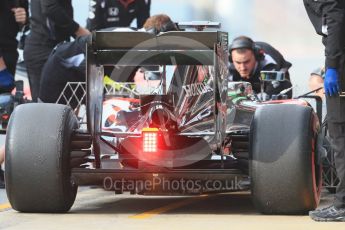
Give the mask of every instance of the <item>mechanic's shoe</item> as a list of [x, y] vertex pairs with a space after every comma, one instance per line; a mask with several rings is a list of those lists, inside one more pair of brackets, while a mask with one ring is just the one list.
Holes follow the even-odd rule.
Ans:
[[345, 222], [345, 208], [336, 208], [335, 206], [331, 206], [329, 207], [312, 211], [309, 212], [309, 215], [313, 220], [318, 221], [341, 221]]
[[5, 188], [4, 175], [4, 173], [1, 169], [0, 167], [0, 189], [1, 189]]

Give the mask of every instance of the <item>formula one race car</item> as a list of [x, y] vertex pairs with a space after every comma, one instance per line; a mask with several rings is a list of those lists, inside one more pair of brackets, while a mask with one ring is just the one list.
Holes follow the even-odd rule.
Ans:
[[[6, 188], [9, 201], [14, 209], [23, 212], [67, 212], [74, 203], [78, 185], [100, 185], [117, 193], [128, 191], [134, 194], [155, 194], [159, 195], [194, 194], [248, 190], [252, 192], [253, 202], [260, 212], [268, 214], [289, 214], [304, 213], [315, 208], [320, 200], [321, 178], [320, 154], [317, 147], [320, 126], [318, 116], [307, 102], [301, 99], [282, 100], [262, 102], [253, 94], [249, 83], [239, 82], [228, 82], [228, 33], [208, 30], [204, 31], [172, 31], [155, 35], [140, 31], [122, 32], [94, 32], [92, 41], [87, 45], [87, 129], [81, 129], [74, 113], [68, 106], [55, 104], [25, 104], [17, 107], [10, 120], [6, 142]], [[114, 115], [109, 117], [107, 129], [102, 128], [102, 106], [104, 99], [103, 66], [114, 66], [116, 87], [128, 89], [119, 95], [114, 91], [113, 98], [120, 97], [116, 103], [126, 103], [126, 111], [120, 111], [113, 105]], [[104, 145], [113, 148], [112, 154], [105, 154], [101, 151]], [[262, 80], [273, 80], [271, 76]]]

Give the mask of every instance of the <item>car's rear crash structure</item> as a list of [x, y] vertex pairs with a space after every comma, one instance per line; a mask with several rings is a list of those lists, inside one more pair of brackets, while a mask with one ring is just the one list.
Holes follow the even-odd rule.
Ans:
[[[246, 94], [244, 83], [233, 83], [232, 92], [228, 92], [228, 41], [227, 33], [216, 31], [173, 31], [155, 36], [144, 32], [96, 32], [87, 48], [87, 130], [80, 129], [75, 115], [68, 106], [53, 104], [29, 104], [18, 106], [11, 117], [6, 142], [6, 188], [9, 201], [14, 209], [23, 212], [67, 212], [74, 203], [78, 185], [96, 185], [110, 186], [117, 194], [126, 191], [141, 194], [198, 194], [208, 192], [221, 192], [237, 190], [251, 190], [255, 205], [262, 213], [283, 214], [303, 213], [315, 208], [320, 200], [321, 170], [316, 149], [319, 126], [318, 118], [310, 106], [302, 100], [291, 100], [268, 103], [262, 103], [251, 100]], [[126, 130], [110, 129], [104, 130], [101, 125], [103, 94], [103, 66], [117, 65], [118, 83], [132, 81], [138, 68], [157, 67], [159, 84], [144, 93], [133, 90], [133, 94], [121, 95], [131, 102], [135, 109], [118, 114], [117, 118], [126, 124]], [[106, 156], [102, 153], [102, 145], [110, 146], [114, 150], [112, 155]], [[148, 188], [142, 181], [164, 181]], [[186, 184], [178, 186], [167, 186], [172, 180]], [[127, 186], [130, 181], [135, 182], [131, 189]], [[92, 162], [91, 166], [85, 167], [85, 162]]]

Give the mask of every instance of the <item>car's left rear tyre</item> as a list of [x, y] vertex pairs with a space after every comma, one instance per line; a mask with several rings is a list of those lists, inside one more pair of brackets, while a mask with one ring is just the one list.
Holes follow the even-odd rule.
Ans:
[[68, 106], [53, 104], [25, 104], [17, 107], [14, 111], [10, 119], [6, 140], [6, 147], [5, 162], [6, 168], [5, 172], [6, 190], [9, 201], [13, 209], [22, 212], [39, 212], [48, 213], [65, 212], [69, 210], [73, 204], [76, 196], [77, 186], [71, 181], [70, 156], [70, 148], [72, 132], [78, 127], [78, 121], [72, 110]]

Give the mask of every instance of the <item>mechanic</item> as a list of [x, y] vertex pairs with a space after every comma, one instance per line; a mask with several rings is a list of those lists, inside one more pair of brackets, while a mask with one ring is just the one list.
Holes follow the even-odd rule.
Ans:
[[[86, 78], [85, 51], [85, 44], [92, 36], [83, 36], [72, 42], [68, 42], [60, 44], [53, 51], [43, 69], [39, 97], [40, 101], [47, 103], [56, 103], [67, 82], [85, 82]], [[147, 19], [143, 28], [145, 32], [156, 33], [174, 30], [177, 30], [177, 27], [167, 15], [160, 14], [158, 15], [154, 15]], [[129, 81], [133, 79], [121, 79], [119, 75], [120, 71], [114, 70], [112, 78], [121, 81]], [[128, 77], [130, 73], [121, 75]], [[125, 69], [120, 72], [124, 73]], [[74, 103], [72, 107], [76, 106]], [[133, 76], [129, 77], [133, 78]]]
[[325, 94], [323, 86], [324, 84], [324, 77], [325, 69], [323, 68], [317, 68], [310, 73], [309, 81], [308, 82], [309, 90], [314, 91], [312, 90], [316, 90], [315, 93], [315, 95], [319, 96], [322, 100], [323, 99], [325, 98]]
[[[289, 76], [288, 70], [291, 66], [291, 63], [287, 62], [279, 51], [278, 51], [270, 45], [264, 42], [254, 42], [251, 38], [244, 36], [239, 36], [233, 40], [229, 48], [229, 60], [230, 64], [229, 71], [229, 81], [242, 81], [251, 82], [254, 92], [258, 94], [261, 90], [260, 77], [260, 72], [264, 70], [269, 71], [275, 70], [285, 72], [286, 80], [280, 82], [276, 81], [265, 83], [265, 92], [270, 98], [273, 94], [278, 95], [283, 90], [292, 87]], [[288, 98], [292, 98], [292, 89], [287, 94]]]
[[[91, 39], [91, 35], [87, 35], [85, 36], [81, 36], [77, 38], [72, 42], [67, 42], [58, 44], [54, 49], [48, 59], [43, 68], [41, 82], [40, 81], [39, 101], [47, 103], [56, 103], [67, 82], [85, 82], [86, 78], [86, 66], [85, 59], [86, 47], [86, 43]], [[72, 100], [70, 104], [74, 109], [78, 104], [78, 100]], [[80, 99], [84, 92], [77, 91], [76, 94]], [[68, 99], [73, 95], [65, 95]], [[67, 101], [62, 101], [58, 102], [63, 104]]]
[[112, 27], [126, 27], [130, 26], [131, 22], [136, 18], [137, 28], [142, 28], [145, 22], [150, 15], [150, 10], [151, 0], [90, 0], [89, 7], [89, 16], [87, 20], [87, 27], [90, 31], [95, 30]]
[[324, 67], [321, 67], [314, 69], [310, 74], [308, 82], [309, 89], [310, 91], [314, 91], [314, 95], [317, 96], [319, 96], [322, 100], [322, 122], [324, 122], [327, 114], [327, 109], [325, 97], [325, 93], [323, 85], [324, 85], [324, 79], [325, 69]]
[[18, 58], [18, 54], [17, 50], [18, 42], [16, 38], [17, 34], [22, 26], [28, 22], [27, 18], [28, 4], [28, 0], [21, 0], [17, 1], [11, 0], [4, 0], [0, 2], [0, 29], [2, 32], [0, 35], [0, 93], [6, 92], [10, 92], [14, 87], [14, 78], [16, 66]]
[[27, 69], [31, 92], [33, 101], [36, 101], [39, 93], [40, 82], [42, 69], [50, 54], [54, 47], [60, 42], [68, 40], [71, 36], [76, 37], [91, 34], [88, 30], [82, 27], [73, 20], [73, 10], [71, 0], [31, 0], [30, 10], [31, 8], [31, 16], [30, 20], [31, 32], [25, 40], [24, 57]]
[[324, 87], [326, 95], [328, 126], [328, 131], [331, 138], [331, 143], [334, 153], [335, 164], [339, 181], [337, 188], [333, 205], [329, 207], [309, 212], [309, 216], [316, 221], [345, 221], [345, 98], [339, 95], [345, 90], [345, 49], [345, 2], [342, 0], [330, 0], [324, 1], [304, 0], [304, 5], [309, 18], [312, 23], [317, 34], [323, 36], [323, 43], [325, 47], [325, 67], [326, 69], [324, 83]]
[[[2, 0], [0, 3], [0, 29], [3, 33], [0, 33], [0, 93], [7, 93], [11, 92], [14, 87], [14, 78], [16, 66], [18, 58], [18, 54], [17, 50], [18, 42], [16, 38], [17, 34], [22, 26], [28, 22], [27, 17], [28, 5], [28, 1], [26, 0], [15, 1], [11, 0]], [[0, 149], [0, 188], [5, 188], [4, 179], [4, 173], [1, 168], [2, 163], [4, 162], [4, 145]]]

